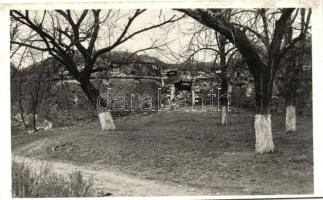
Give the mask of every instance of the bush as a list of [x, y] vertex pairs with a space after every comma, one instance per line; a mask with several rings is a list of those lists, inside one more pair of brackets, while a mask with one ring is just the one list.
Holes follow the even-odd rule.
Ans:
[[84, 179], [81, 172], [77, 171], [71, 173], [64, 177], [53, 172], [47, 167], [42, 168], [38, 173], [32, 170], [23, 163], [18, 163], [13, 160], [12, 167], [12, 196], [15, 198], [22, 198], [27, 197], [31, 198], [40, 197], [85, 197], [94, 196], [93, 181], [93, 177], [87, 180]]

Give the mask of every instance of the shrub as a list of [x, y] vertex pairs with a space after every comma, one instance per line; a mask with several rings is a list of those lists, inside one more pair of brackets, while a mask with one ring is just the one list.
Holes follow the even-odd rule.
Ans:
[[64, 177], [55, 173], [51, 171], [49, 167], [44, 167], [37, 173], [30, 168], [24, 163], [18, 163], [13, 160], [12, 167], [12, 196], [15, 198], [22, 198], [27, 197], [31, 198], [40, 197], [85, 197], [94, 196], [93, 181], [93, 176], [87, 180], [84, 179], [82, 173], [78, 171], [73, 172]]

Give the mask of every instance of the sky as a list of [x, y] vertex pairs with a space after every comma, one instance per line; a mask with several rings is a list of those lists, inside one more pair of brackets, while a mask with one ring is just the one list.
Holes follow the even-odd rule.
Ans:
[[[145, 48], [150, 46], [152, 42], [157, 39], [160, 44], [166, 43], [169, 48], [177, 54], [181, 54], [182, 52], [187, 46], [190, 39], [190, 35], [184, 33], [188, 27], [186, 24], [192, 24], [196, 22], [188, 17], [170, 26], [167, 25], [160, 28], [154, 29], [139, 35], [138, 35], [131, 40], [126, 42], [125, 44], [120, 47], [120, 49], [126, 49], [124, 50], [134, 51]], [[137, 30], [141, 28], [149, 26], [152, 24], [156, 24], [160, 21], [159, 16], [160, 10], [148, 10], [140, 16], [134, 23], [131, 30]], [[170, 10], [163, 10], [162, 16], [163, 14], [166, 19], [174, 15], [178, 17], [182, 16], [182, 13]], [[172, 58], [173, 56], [168, 55], [169, 59], [165, 56], [158, 55], [158, 53], [154, 51], [150, 51], [149, 53], [154, 55], [165, 61], [172, 62], [174, 58]]]
[[[157, 44], [166, 44], [168, 45], [161, 48], [165, 51], [158, 51], [154, 50], [146, 51], [146, 53], [152, 56], [157, 57], [163, 61], [169, 63], [179, 63], [184, 61], [187, 57], [185, 53], [187, 49], [192, 36], [192, 27], [203, 27], [190, 17], [186, 17], [172, 24], [163, 26], [159, 28], [153, 29], [143, 33], [137, 35], [120, 46], [115, 50], [121, 50], [133, 52], [149, 47], [153, 42], [157, 40]], [[130, 33], [152, 25], [157, 24], [161, 22], [166, 19], [168, 19], [175, 15], [176, 18], [180, 17], [184, 14], [170, 9], [166, 10], [147, 10], [135, 20], [130, 29]], [[214, 58], [206, 58], [207, 54], [203, 55], [197, 53], [196, 58], [200, 60], [211, 60]], [[124, 10], [120, 12], [128, 12], [128, 10]]]

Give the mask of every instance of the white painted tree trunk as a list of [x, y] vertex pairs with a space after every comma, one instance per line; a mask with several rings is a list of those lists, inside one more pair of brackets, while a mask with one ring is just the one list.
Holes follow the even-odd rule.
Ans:
[[191, 96], [192, 94], [191, 98], [192, 96], [192, 105], [195, 105], [195, 92], [193, 88], [191, 91]]
[[228, 118], [227, 113], [227, 107], [225, 106], [221, 106], [221, 125], [227, 125], [227, 116]]
[[175, 98], [175, 88], [174, 84], [171, 85], [170, 98], [171, 102], [173, 102]]
[[291, 105], [290, 105], [286, 107], [286, 117], [285, 122], [286, 132], [295, 132], [296, 130], [296, 110], [295, 106]]
[[161, 78], [161, 87], [164, 87], [165, 85], [165, 83], [164, 78]]
[[112, 116], [110, 112], [106, 111], [107, 112], [102, 112], [98, 113], [98, 115], [101, 126], [102, 131], [111, 131], [116, 130], [116, 129]]
[[266, 153], [273, 152], [274, 150], [274, 146], [272, 134], [271, 121], [271, 115], [269, 114], [256, 114], [255, 117], [255, 131], [256, 141], [255, 148], [256, 152], [261, 154]]

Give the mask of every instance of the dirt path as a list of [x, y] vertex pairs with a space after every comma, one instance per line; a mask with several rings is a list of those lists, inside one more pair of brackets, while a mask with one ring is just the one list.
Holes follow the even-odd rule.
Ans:
[[190, 188], [179, 185], [172, 185], [159, 182], [151, 180], [147, 180], [141, 179], [124, 174], [103, 170], [98, 170], [92, 167], [84, 166], [79, 166], [69, 163], [60, 162], [54, 161], [48, 161], [20, 156], [13, 156], [13, 160], [17, 162], [22, 162], [26, 164], [31, 168], [37, 171], [42, 168], [40, 167], [49, 166], [51, 170], [56, 173], [64, 176], [68, 173], [75, 171], [81, 171], [85, 178], [94, 177], [94, 187], [99, 191], [104, 191], [104, 193], [112, 193], [112, 196], [163, 196], [167, 195], [172, 196], [186, 196], [201, 195], [205, 195], [208, 193], [199, 191], [194, 188]]

